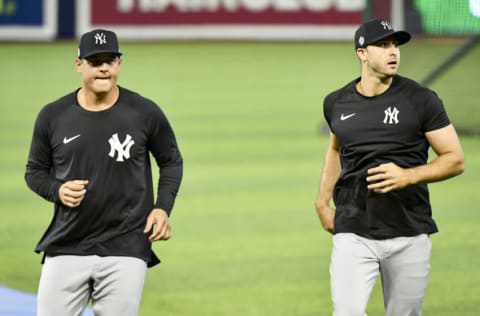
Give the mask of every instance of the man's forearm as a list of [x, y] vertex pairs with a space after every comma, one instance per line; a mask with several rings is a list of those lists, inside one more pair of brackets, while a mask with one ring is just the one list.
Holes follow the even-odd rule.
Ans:
[[462, 173], [464, 169], [464, 161], [462, 156], [454, 152], [442, 154], [427, 164], [413, 168], [412, 168], [407, 171], [410, 173], [411, 184], [426, 183], [434, 182], [444, 180], [458, 175]]
[[329, 147], [326, 154], [325, 158], [324, 167], [321, 178], [320, 183], [320, 187], [316, 202], [317, 211], [324, 206], [328, 206], [330, 201], [332, 197], [334, 186], [340, 174], [341, 169], [338, 150], [332, 147]]

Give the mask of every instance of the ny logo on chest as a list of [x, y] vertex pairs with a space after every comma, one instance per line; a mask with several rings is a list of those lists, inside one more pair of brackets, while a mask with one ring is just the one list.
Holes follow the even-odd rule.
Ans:
[[114, 133], [109, 140], [110, 148], [109, 156], [114, 159], [116, 155], [116, 161], [119, 162], [124, 162], [124, 161], [129, 159], [130, 157], [130, 151], [131, 147], [135, 144], [135, 142], [129, 134], [125, 134], [127, 135], [122, 143], [119, 138], [117, 133]]
[[399, 122], [398, 116], [400, 112], [399, 111], [396, 107], [393, 107], [389, 106], [384, 112], [385, 116], [383, 122], [385, 124], [398, 124]]

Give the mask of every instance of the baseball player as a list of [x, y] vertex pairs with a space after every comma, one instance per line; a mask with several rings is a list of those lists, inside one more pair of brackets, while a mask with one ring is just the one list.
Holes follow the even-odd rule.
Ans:
[[[389, 22], [382, 19], [373, 19], [359, 26], [354, 37], [356, 54], [361, 64], [361, 76], [339, 89], [327, 95], [324, 101], [324, 115], [331, 131], [318, 195], [316, 201], [316, 209], [324, 229], [333, 234], [333, 246], [330, 265], [331, 293], [333, 304], [333, 316], [363, 316], [377, 276], [381, 275], [386, 316], [421, 316], [423, 299], [430, 267], [431, 242], [428, 235], [437, 232], [437, 227], [433, 219], [427, 183], [443, 180], [461, 174], [464, 169], [464, 156], [457, 134], [448, 117], [442, 102], [434, 92], [407, 78], [397, 75], [400, 62], [399, 46], [408, 42], [412, 36], [406, 31], [394, 31]], [[428, 163], [429, 146], [437, 156]], [[333, 197], [334, 207], [330, 204]]]
[[[83, 81], [79, 89], [43, 107], [36, 119], [25, 176], [27, 184], [33, 191], [54, 204], [54, 214], [49, 226], [34, 251], [44, 253], [42, 270], [38, 291], [37, 316], [80, 315], [90, 299], [95, 314], [104, 316], [137, 315], [147, 267], [155, 266], [159, 261], [153, 252], [151, 242], [159, 240], [168, 240], [171, 235], [169, 217], [181, 182], [183, 163], [173, 131], [165, 115], [155, 103], [134, 92], [116, 85], [122, 62], [116, 34], [110, 30], [96, 29], [81, 36], [75, 66]], [[157, 197], [154, 201], [150, 153], [160, 169]]]

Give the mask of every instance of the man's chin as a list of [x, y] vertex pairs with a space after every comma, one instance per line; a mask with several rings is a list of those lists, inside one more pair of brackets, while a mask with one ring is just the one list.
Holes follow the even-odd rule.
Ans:
[[92, 90], [97, 94], [106, 94], [110, 92], [113, 88], [115, 86], [110, 83], [102, 83], [100, 84], [94, 84], [92, 88], [93, 88]]
[[396, 75], [398, 71], [398, 67], [390, 67], [390, 68], [386, 70], [386, 73], [391, 76], [392, 76]]
[[389, 71], [384, 72], [384, 79], [388, 79], [391, 78], [397, 74], [397, 71], [396, 70], [394, 71], [389, 70]]

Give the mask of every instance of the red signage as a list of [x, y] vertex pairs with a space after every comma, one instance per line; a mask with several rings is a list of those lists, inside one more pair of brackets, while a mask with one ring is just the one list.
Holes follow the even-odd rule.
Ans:
[[96, 0], [91, 1], [92, 24], [106, 24], [129, 25], [133, 24], [150, 25], [227, 24], [232, 25], [245, 24], [264, 25], [279, 24], [302, 25], [342, 25], [357, 24], [361, 22], [365, 1], [331, 0]]
[[77, 2], [77, 33], [81, 34], [93, 28], [101, 27], [113, 29], [120, 37], [139, 40], [148, 39], [289, 39], [293, 40], [316, 39], [351, 39], [355, 30], [362, 21], [367, 0], [82, 0]]

